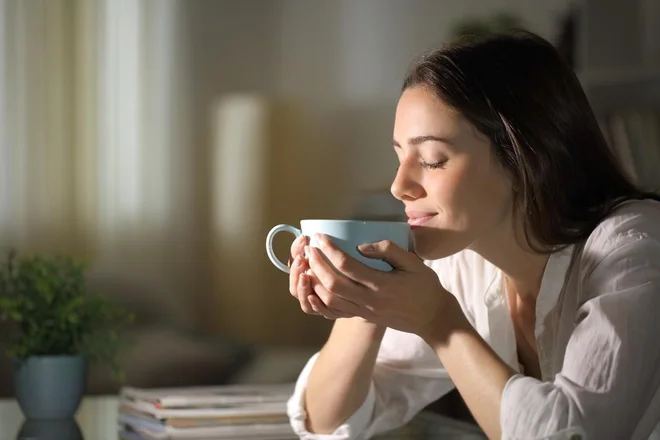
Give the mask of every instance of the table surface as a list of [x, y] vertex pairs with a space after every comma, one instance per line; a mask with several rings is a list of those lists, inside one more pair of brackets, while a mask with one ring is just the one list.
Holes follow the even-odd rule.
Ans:
[[[76, 414], [75, 418], [79, 428], [83, 435], [85, 440], [118, 440], [117, 420], [118, 408], [118, 398], [114, 396], [92, 396], [84, 398]], [[15, 399], [0, 399], [0, 438], [10, 440], [22, 438], [38, 440], [39, 436], [31, 435], [27, 436], [19, 435], [24, 427], [25, 420]], [[65, 431], [72, 428], [65, 425], [60, 428]], [[30, 427], [25, 426], [25, 431], [35, 431]], [[62, 437], [69, 437], [63, 434]]]
[[[29, 440], [49, 439], [65, 440], [71, 436], [65, 433], [79, 429], [85, 440], [119, 440], [117, 428], [118, 398], [114, 396], [89, 396], [84, 398], [75, 418], [77, 425], [72, 423], [66, 424], [42, 426], [36, 425], [32, 422], [26, 422], [15, 399], [0, 399], [0, 438], [11, 440]], [[406, 426], [390, 433], [377, 437], [382, 440], [443, 439], [468, 440], [480, 440], [485, 438], [478, 429], [470, 425], [430, 413], [421, 413]], [[38, 434], [39, 429], [45, 430], [48, 434], [42, 435]], [[60, 434], [56, 435], [53, 430], [59, 430]]]

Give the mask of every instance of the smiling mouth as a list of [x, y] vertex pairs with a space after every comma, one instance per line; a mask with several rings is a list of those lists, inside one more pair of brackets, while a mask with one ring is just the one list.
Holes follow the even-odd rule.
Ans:
[[435, 214], [430, 214], [432, 215], [428, 215], [417, 217], [412, 217], [408, 219], [408, 223], [412, 229], [419, 227], [420, 227], [426, 223], [431, 219], [437, 215]]

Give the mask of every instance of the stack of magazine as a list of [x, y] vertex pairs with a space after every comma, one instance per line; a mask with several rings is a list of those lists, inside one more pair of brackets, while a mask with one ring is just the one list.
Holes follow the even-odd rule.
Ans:
[[286, 413], [286, 402], [293, 392], [294, 384], [276, 384], [274, 385], [233, 385], [213, 387], [195, 387], [159, 389], [144, 389], [125, 387], [121, 389], [118, 420], [121, 439], [132, 440], [167, 439], [276, 439], [296, 439]]

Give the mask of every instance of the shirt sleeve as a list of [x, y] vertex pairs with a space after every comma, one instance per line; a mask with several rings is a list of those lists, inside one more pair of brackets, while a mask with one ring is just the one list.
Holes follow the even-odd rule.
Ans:
[[585, 250], [581, 260], [582, 277], [580, 281], [581, 297], [586, 298], [578, 309], [574, 329], [569, 339], [562, 368], [552, 382], [543, 382], [516, 374], [506, 383], [501, 402], [501, 426], [503, 439], [638, 439], [648, 439], [660, 417], [660, 342], [660, 244], [657, 234], [648, 234], [638, 231], [627, 231], [611, 238], [605, 246]]
[[290, 398], [287, 404], [287, 410], [291, 425], [295, 433], [303, 440], [343, 440], [361, 438], [357, 436], [364, 431], [368, 425], [373, 412], [375, 396], [373, 382], [370, 387], [367, 397], [361, 406], [355, 413], [331, 434], [316, 434], [308, 432], [306, 426], [306, 414], [304, 404], [304, 393], [311, 370], [318, 357], [319, 353], [316, 353], [307, 363], [298, 377], [293, 394]]
[[423, 372], [416, 370], [413, 365], [406, 368], [388, 366], [377, 362], [367, 397], [359, 409], [331, 434], [311, 434], [306, 428], [306, 415], [304, 405], [304, 393], [311, 370], [318, 356], [318, 352], [308, 362], [299, 376], [293, 394], [288, 402], [287, 410], [293, 430], [302, 440], [341, 440], [368, 439], [377, 434], [391, 430], [404, 425], [427, 405], [453, 389], [454, 385], [444, 369]]

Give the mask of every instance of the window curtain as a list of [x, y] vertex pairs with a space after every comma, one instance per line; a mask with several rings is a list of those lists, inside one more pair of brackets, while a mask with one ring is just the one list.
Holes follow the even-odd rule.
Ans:
[[186, 325], [194, 321], [197, 298], [181, 292], [201, 291], [197, 283], [195, 237], [190, 195], [195, 175], [190, 158], [189, 98], [180, 5], [178, 0], [0, 0], [0, 241], [4, 250], [12, 246], [23, 252], [38, 251], [72, 254], [90, 261], [99, 277], [121, 278], [123, 283], [138, 286], [144, 299], [152, 302], [175, 322]]

